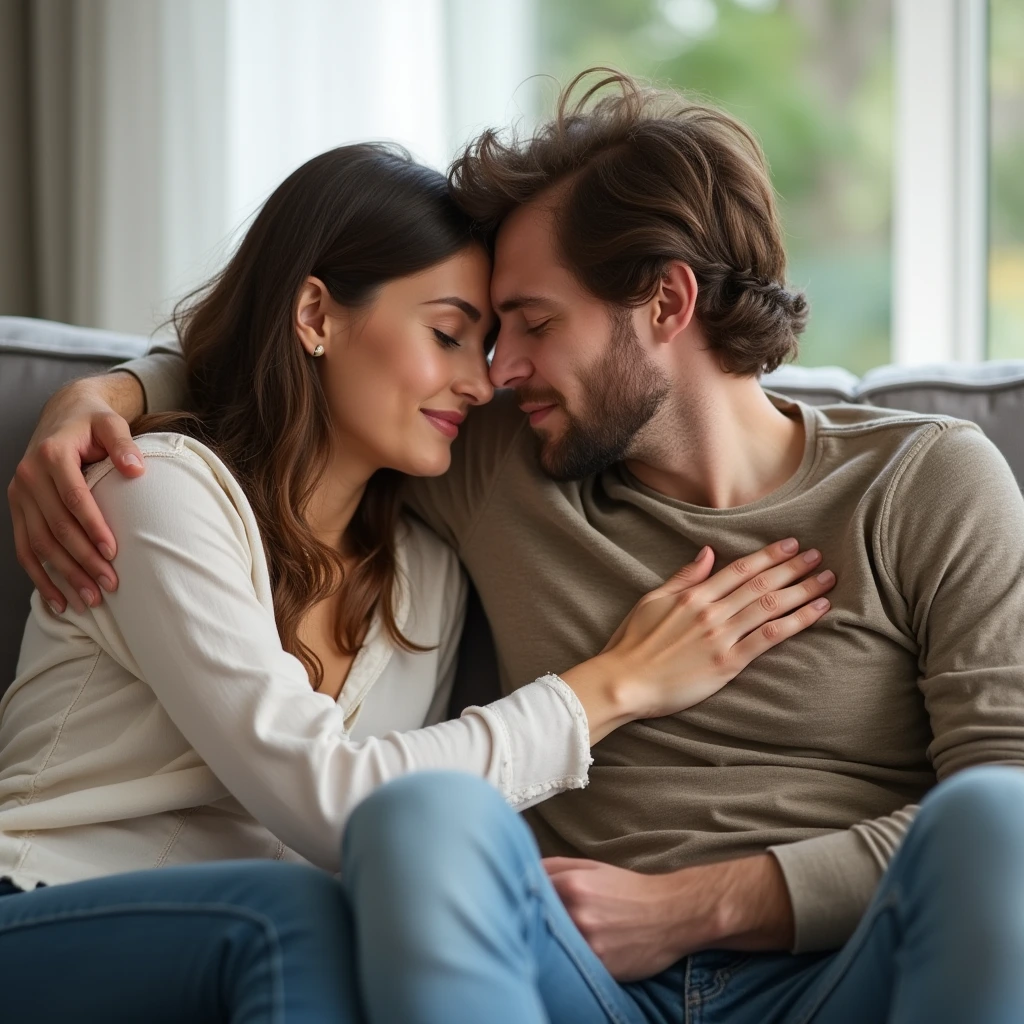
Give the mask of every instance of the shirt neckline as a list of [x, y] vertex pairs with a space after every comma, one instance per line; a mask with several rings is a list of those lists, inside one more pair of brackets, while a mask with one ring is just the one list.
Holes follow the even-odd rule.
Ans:
[[628, 486], [665, 505], [693, 515], [722, 518], [759, 512], [781, 503], [802, 487], [817, 463], [819, 414], [814, 407], [766, 389], [765, 392], [774, 406], [785, 413], [796, 411], [800, 413], [805, 433], [803, 454], [798, 468], [782, 485], [755, 501], [727, 508], [712, 508], [682, 501], [661, 493], [643, 483], [622, 462], [617, 467]]

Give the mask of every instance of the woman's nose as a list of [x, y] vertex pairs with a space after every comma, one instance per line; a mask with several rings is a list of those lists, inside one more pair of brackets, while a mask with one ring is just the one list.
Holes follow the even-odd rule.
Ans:
[[456, 382], [455, 391], [474, 405], [485, 404], [491, 400], [495, 390], [489, 378], [487, 366], [485, 362], [478, 370]]

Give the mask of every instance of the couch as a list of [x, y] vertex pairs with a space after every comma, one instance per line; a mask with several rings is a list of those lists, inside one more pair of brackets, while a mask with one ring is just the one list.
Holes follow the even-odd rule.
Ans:
[[[784, 367], [763, 379], [766, 387], [816, 405], [849, 402], [943, 414], [975, 421], [1001, 450], [1020, 484], [1024, 488], [1024, 364], [1024, 360], [965, 365], [943, 364], [911, 368], [888, 366], [872, 370], [862, 378], [838, 368]], [[0, 317], [0, 478], [6, 487], [26, 446], [39, 413], [47, 398], [66, 382], [85, 375], [105, 372], [110, 366], [144, 353], [150, 342], [145, 338], [26, 318]], [[32, 584], [16, 562], [8, 503], [0, 501], [0, 696], [13, 678]], [[472, 595], [464, 633], [451, 709], [453, 716], [470, 703], [486, 703], [498, 695], [494, 654], [489, 628], [478, 600]]]

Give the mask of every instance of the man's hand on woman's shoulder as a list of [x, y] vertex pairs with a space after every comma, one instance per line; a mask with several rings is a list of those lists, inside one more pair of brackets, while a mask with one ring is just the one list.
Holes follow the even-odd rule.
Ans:
[[117, 577], [111, 563], [116, 553], [116, 541], [93, 498], [83, 476], [83, 465], [110, 457], [116, 468], [126, 477], [136, 477], [145, 472], [142, 455], [132, 438], [128, 422], [144, 412], [142, 387], [130, 373], [115, 373], [79, 380], [63, 388], [48, 401], [8, 490], [18, 560], [46, 601], [59, 613], [66, 609], [65, 597], [48, 576], [43, 563], [66, 578], [83, 605], [96, 606], [102, 599], [102, 592], [117, 589]]

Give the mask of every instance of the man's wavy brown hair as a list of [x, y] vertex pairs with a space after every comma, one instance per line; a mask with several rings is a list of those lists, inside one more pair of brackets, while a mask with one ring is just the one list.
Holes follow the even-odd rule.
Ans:
[[803, 294], [787, 287], [783, 235], [764, 154], [753, 133], [734, 117], [707, 104], [689, 101], [677, 93], [645, 87], [631, 77], [608, 68], [591, 68], [577, 76], [560, 95], [555, 116], [527, 138], [485, 130], [451, 166], [448, 181], [459, 206], [493, 235], [508, 213], [546, 194], [554, 195], [556, 241], [565, 265], [592, 295], [616, 307], [637, 307], [653, 297], [667, 265], [676, 260], [691, 267], [697, 282], [696, 317], [724, 370], [743, 376], [769, 372], [797, 353], [797, 337], [805, 327], [809, 308]]
[[293, 172], [270, 196], [222, 272], [178, 306], [172, 319], [186, 362], [189, 412], [143, 417], [134, 431], [175, 430], [194, 436], [215, 450], [236, 477], [255, 513], [270, 569], [276, 620], [283, 647], [303, 661], [315, 689], [323, 682], [323, 665], [297, 635], [301, 620], [315, 604], [341, 590], [334, 637], [341, 651], [355, 654], [375, 613], [380, 615], [386, 636], [407, 650], [423, 650], [400, 635], [393, 611], [397, 573], [395, 535], [400, 509], [400, 473], [381, 469], [369, 482], [344, 539], [356, 563], [347, 567], [340, 551], [320, 541], [307, 522], [308, 504], [329, 465], [334, 429], [314, 361], [302, 350], [292, 323], [300, 288], [309, 276], [320, 278], [336, 301], [349, 308], [369, 307], [385, 282], [426, 270], [478, 241], [474, 224], [452, 201], [443, 174], [414, 162], [402, 149], [377, 143], [344, 146], [317, 156]]

